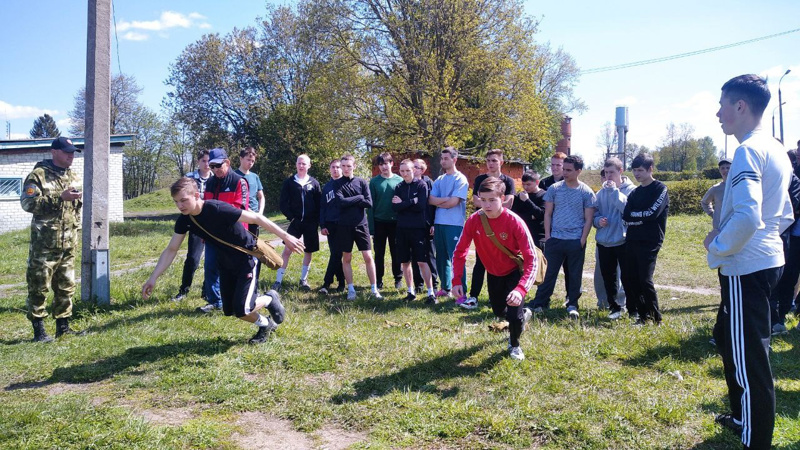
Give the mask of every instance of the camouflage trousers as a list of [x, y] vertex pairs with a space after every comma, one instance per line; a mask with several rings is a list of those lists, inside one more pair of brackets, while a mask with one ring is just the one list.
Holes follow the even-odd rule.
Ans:
[[76, 289], [74, 270], [74, 249], [57, 249], [37, 248], [30, 251], [26, 276], [28, 286], [27, 311], [27, 316], [29, 320], [46, 317], [48, 314], [45, 307], [46, 298], [51, 287], [54, 293], [52, 313], [57, 319], [70, 317], [72, 313], [72, 298]]

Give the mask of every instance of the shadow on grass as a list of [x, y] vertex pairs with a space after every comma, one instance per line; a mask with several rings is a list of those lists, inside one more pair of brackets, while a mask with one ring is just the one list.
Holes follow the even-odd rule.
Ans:
[[641, 353], [624, 360], [624, 364], [634, 366], [650, 366], [664, 359], [669, 358], [676, 361], [697, 363], [707, 359], [717, 357], [717, 348], [709, 343], [711, 336], [710, 332], [699, 328], [697, 331], [687, 338], [677, 342], [657, 345], [648, 349]]
[[475, 376], [488, 370], [504, 357], [504, 353], [498, 352], [485, 359], [478, 365], [468, 365], [462, 364], [485, 346], [475, 345], [406, 368], [394, 373], [366, 378], [353, 384], [354, 394], [339, 394], [332, 397], [331, 401], [336, 404], [362, 401], [375, 396], [382, 396], [397, 390], [403, 391], [407, 390], [437, 394], [442, 398], [448, 398], [457, 395], [460, 389], [456, 386], [445, 390], [438, 389], [432, 382], [439, 380]]
[[29, 382], [12, 384], [4, 389], [8, 391], [33, 387], [41, 387], [59, 382], [70, 383], [87, 383], [101, 381], [132, 368], [163, 359], [186, 355], [209, 356], [226, 352], [230, 347], [241, 344], [235, 341], [219, 338], [194, 341], [179, 342], [163, 345], [156, 345], [130, 348], [120, 354], [97, 361], [87, 362], [67, 367], [56, 368], [47, 380], [33, 383]]

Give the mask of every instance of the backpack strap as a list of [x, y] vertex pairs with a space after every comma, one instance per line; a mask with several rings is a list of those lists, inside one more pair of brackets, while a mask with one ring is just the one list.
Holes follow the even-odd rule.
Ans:
[[214, 239], [221, 243], [238, 250], [249, 255], [258, 257], [258, 254], [252, 251], [237, 245], [228, 242], [221, 239], [214, 235], [209, 232], [196, 221], [195, 217], [190, 214], [189, 216], [192, 222], [201, 230]]
[[493, 231], [483, 210], [480, 210], [478, 213], [485, 233], [488, 238], [492, 241], [494, 245], [515, 262], [521, 272], [524, 270], [524, 263], [521, 258], [517, 255], [512, 254], [510, 250], [500, 243], [497, 239]]

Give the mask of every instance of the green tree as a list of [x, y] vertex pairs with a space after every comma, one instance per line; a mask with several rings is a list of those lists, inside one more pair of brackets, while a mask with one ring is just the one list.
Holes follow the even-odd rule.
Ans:
[[61, 134], [54, 120], [50, 115], [45, 113], [43, 116], [39, 116], [34, 122], [32, 129], [30, 131], [30, 138], [52, 138], [59, 137]]
[[673, 123], [669, 123], [666, 128], [666, 133], [662, 141], [662, 146], [657, 150], [659, 155], [657, 166], [658, 170], [673, 171], [698, 170], [697, 162], [700, 152], [697, 139], [693, 139], [694, 127], [687, 123], [683, 123], [677, 126]]
[[718, 151], [711, 137], [707, 136], [697, 140], [697, 145], [699, 150], [699, 154], [697, 158], [697, 169], [703, 169], [717, 167], [719, 160], [717, 156]]
[[548, 96], [554, 89], [547, 84], [554, 80], [571, 93], [569, 79], [542, 75], [548, 69], [546, 57], [537, 57], [534, 39], [537, 23], [524, 14], [521, 2], [512, 0], [309, 0], [330, 44], [368, 73], [366, 92], [356, 103], [363, 132], [368, 141], [383, 144], [388, 148], [421, 149], [434, 156], [432, 172], [436, 173], [439, 151], [448, 143], [470, 152], [478, 152], [491, 146], [505, 146], [512, 155], [534, 159], [552, 147], [560, 136], [559, 125], [562, 112], [557, 110], [555, 98], [564, 99], [563, 95]]
[[164, 135], [164, 126], [157, 114], [145, 106], [140, 105], [130, 112], [129, 122], [123, 132], [135, 134], [134, 141], [130, 146], [126, 146], [123, 157], [123, 191], [125, 198], [132, 198], [154, 190], [160, 175], [169, 179], [177, 178], [172, 171], [164, 173], [164, 162], [163, 154], [167, 140]]

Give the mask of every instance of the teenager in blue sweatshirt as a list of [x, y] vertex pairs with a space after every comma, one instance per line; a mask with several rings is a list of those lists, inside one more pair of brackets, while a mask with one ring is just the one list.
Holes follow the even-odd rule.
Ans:
[[328, 294], [335, 277], [338, 283], [335, 291], [343, 291], [345, 284], [342, 266], [342, 254], [336, 245], [336, 231], [339, 218], [339, 206], [336, 197], [336, 184], [338, 179], [342, 177], [341, 163], [339, 159], [333, 159], [329, 165], [329, 170], [331, 178], [323, 187], [322, 191], [320, 213], [320, 234], [326, 236], [330, 251], [330, 255], [323, 281], [323, 285], [320, 290], [321, 293]]
[[[606, 179], [601, 190], [596, 193], [596, 199], [593, 225], [597, 228], [596, 236], [598, 263], [610, 313], [608, 318], [615, 320], [621, 318], [621, 305], [617, 302], [618, 286], [618, 269], [622, 272], [629, 271], [626, 255], [626, 232], [622, 217], [627, 201], [628, 196], [635, 188], [628, 178], [621, 175], [622, 163], [618, 158], [611, 157], [604, 164], [604, 172]], [[626, 297], [632, 299], [627, 306], [628, 314], [635, 314], [637, 310], [636, 298]]]
[[739, 434], [745, 449], [770, 449], [775, 419], [775, 394], [769, 356], [770, 330], [770, 294], [778, 282], [784, 264], [783, 243], [779, 235], [793, 223], [793, 214], [788, 192], [792, 167], [783, 145], [762, 129], [761, 118], [771, 96], [766, 80], [756, 75], [740, 75], [723, 84], [717, 115], [725, 135], [734, 135], [740, 144], [735, 151], [723, 198], [719, 230], [712, 230], [704, 240], [710, 268], [719, 270], [722, 302], [714, 329], [714, 338], [722, 358], [724, 373], [728, 389], [731, 412], [717, 416], [717, 422]]

